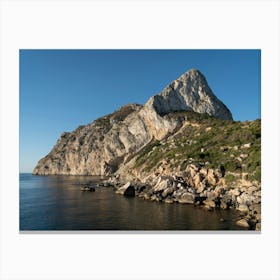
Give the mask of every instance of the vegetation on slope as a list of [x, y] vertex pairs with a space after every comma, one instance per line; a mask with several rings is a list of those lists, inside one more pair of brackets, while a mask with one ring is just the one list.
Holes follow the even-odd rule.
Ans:
[[[253, 121], [241, 122], [229, 121], [217, 119], [204, 115], [191, 112], [178, 112], [173, 114], [175, 117], [182, 116], [188, 123], [175, 134], [161, 141], [155, 141], [143, 149], [137, 157], [134, 168], [146, 172], [158, 169], [161, 165], [163, 161], [168, 162], [170, 167], [182, 171], [186, 169], [187, 165], [191, 163], [203, 165], [208, 168], [219, 168], [223, 166], [227, 172], [241, 173], [248, 173], [249, 180], [256, 180], [260, 182], [261, 178], [261, 123], [260, 119]], [[230, 173], [228, 173], [226, 178], [229, 182], [232, 179]]]

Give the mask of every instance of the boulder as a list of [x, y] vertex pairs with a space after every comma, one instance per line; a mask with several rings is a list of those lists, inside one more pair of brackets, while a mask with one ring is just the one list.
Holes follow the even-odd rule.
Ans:
[[196, 192], [198, 193], [202, 193], [205, 189], [205, 185], [204, 187], [201, 183], [200, 185], [197, 189]]
[[245, 144], [241, 147], [244, 148], [250, 148], [251, 147], [251, 143], [246, 143], [248, 144]]
[[189, 174], [191, 176], [189, 177], [194, 177], [198, 171], [198, 169], [194, 164], [190, 164], [190, 166], [189, 164], [186, 170]]
[[225, 187], [226, 186], [226, 182], [225, 178], [219, 178], [218, 182], [217, 183], [218, 186], [222, 186]]
[[249, 210], [248, 206], [245, 204], [240, 204], [237, 209], [238, 210], [242, 212], [248, 212]]
[[119, 194], [130, 197], [134, 197], [135, 195], [135, 190], [133, 186], [132, 186], [130, 182], [127, 183], [123, 186], [119, 188], [116, 192], [118, 194]]
[[183, 191], [184, 190], [179, 190], [181, 189], [177, 190], [173, 192], [173, 196], [174, 198], [178, 198], [182, 195]]
[[203, 201], [203, 204], [208, 207], [213, 208], [215, 208], [216, 204], [213, 200], [206, 199], [208, 200]]
[[158, 201], [158, 199], [156, 195], [155, 194], [151, 196], [150, 199], [152, 201]]
[[207, 194], [208, 201], [209, 200], [214, 200], [215, 199], [217, 195], [213, 192], [212, 191], [208, 191]]
[[225, 194], [225, 189], [221, 186], [217, 186], [214, 190], [215, 197], [216, 196], [218, 197]]
[[176, 187], [179, 188], [183, 187], [182, 186], [181, 182], [180, 184], [179, 182]]
[[245, 200], [241, 197], [239, 195], [236, 199], [237, 203], [240, 204], [246, 204]]
[[207, 180], [210, 185], [215, 186], [217, 181], [215, 176], [214, 171], [213, 169], [209, 169], [206, 177]]
[[253, 187], [249, 187], [246, 192], [250, 195], [251, 195], [259, 189], [255, 186], [251, 186]]
[[207, 170], [206, 168], [201, 168], [199, 172], [199, 173], [203, 175], [204, 178], [206, 176], [208, 171]]
[[193, 204], [195, 200], [195, 195], [190, 193], [187, 193], [187, 192], [183, 194], [182, 195], [178, 200], [179, 203], [188, 204]]
[[221, 201], [220, 206], [221, 209], [228, 209], [228, 205], [223, 201]]
[[144, 192], [140, 193], [137, 193], [137, 196], [140, 198], [144, 198]]
[[174, 188], [173, 187], [169, 187], [165, 189], [162, 193], [163, 194], [161, 194], [163, 198], [164, 198], [170, 194], [173, 194], [174, 190]]
[[250, 227], [246, 219], [241, 219], [236, 222], [237, 225], [242, 227], [249, 228]]
[[246, 193], [242, 193], [239, 197], [242, 202], [238, 202], [241, 204], [244, 204], [251, 205], [255, 198], [255, 196], [254, 195], [250, 195]]
[[257, 223], [255, 227], [256, 232], [257, 231], [261, 231], [261, 223]]
[[171, 198], [167, 198], [163, 201], [166, 203], [171, 204], [173, 203], [173, 199]]
[[151, 194], [147, 192], [148, 193], [144, 193], [143, 198], [147, 200], [149, 200], [151, 198]]
[[199, 173], [197, 173], [193, 178], [193, 183], [194, 187], [198, 187], [202, 179], [202, 175]]
[[153, 191], [156, 192], [161, 192], [168, 188], [172, 186], [172, 182], [169, 178], [167, 179], [163, 178], [159, 178], [158, 182], [157, 183], [153, 188]]
[[237, 189], [233, 189], [228, 192], [234, 195], [237, 196], [241, 195], [240, 194], [240, 191]]

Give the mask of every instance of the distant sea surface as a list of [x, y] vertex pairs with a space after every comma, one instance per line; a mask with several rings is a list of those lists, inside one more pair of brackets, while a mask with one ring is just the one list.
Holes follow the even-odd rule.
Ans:
[[79, 187], [90, 180], [96, 183], [100, 182], [100, 178], [89, 176], [34, 176], [28, 173], [20, 174], [20, 217], [19, 226], [21, 231], [42, 230], [151, 230], [245, 230], [235, 224], [239, 214], [233, 210], [217, 210], [210, 212], [192, 205], [178, 204], [168, 204], [148, 201], [138, 198], [128, 198], [116, 194], [112, 188], [99, 188], [94, 192], [82, 192]]

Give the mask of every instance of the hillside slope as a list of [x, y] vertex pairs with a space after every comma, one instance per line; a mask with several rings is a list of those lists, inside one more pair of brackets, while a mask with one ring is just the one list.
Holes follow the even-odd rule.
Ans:
[[[173, 174], [180, 174], [184, 177], [184, 172], [189, 164], [199, 165], [207, 168], [218, 169], [222, 167], [225, 173], [245, 174], [248, 179], [260, 181], [261, 177], [261, 120], [242, 122], [236, 122], [228, 120], [221, 120], [204, 115], [191, 112], [180, 112], [172, 114], [181, 117], [183, 125], [177, 132], [161, 140], [155, 140], [148, 145], [133, 158], [130, 163], [125, 166], [126, 174], [131, 173], [135, 177], [139, 176], [144, 177], [152, 173], [168, 175]], [[225, 177], [229, 180], [233, 179], [230, 174]], [[129, 172], [127, 166], [130, 166]]]

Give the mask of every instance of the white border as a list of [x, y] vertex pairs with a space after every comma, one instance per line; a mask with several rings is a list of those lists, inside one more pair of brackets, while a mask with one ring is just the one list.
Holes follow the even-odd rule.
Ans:
[[[279, 2], [267, 0], [253, 1], [69, 1], [51, 1], [1, 0], [1, 8], [1, 146], [1, 246], [0, 279], [206, 279], [279, 279], [279, 185], [279, 71]], [[263, 218], [261, 234], [237, 234], [233, 235], [219, 234], [151, 234], [19, 234], [18, 229], [18, 70], [18, 50], [24, 48], [148, 48], [181, 48], [186, 49], [209, 48], [253, 48], [262, 50], [262, 162]]]

